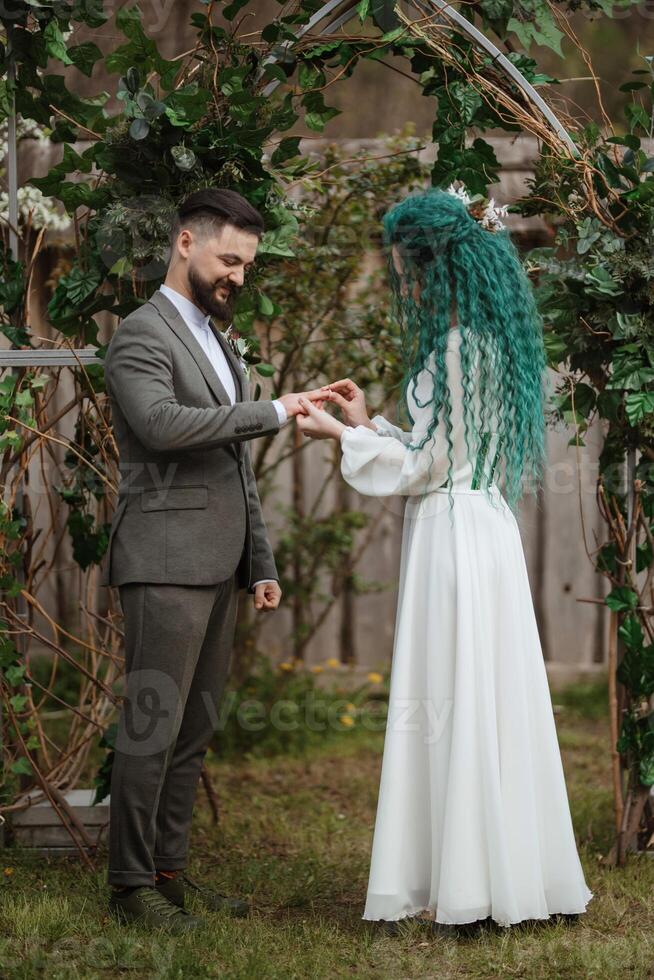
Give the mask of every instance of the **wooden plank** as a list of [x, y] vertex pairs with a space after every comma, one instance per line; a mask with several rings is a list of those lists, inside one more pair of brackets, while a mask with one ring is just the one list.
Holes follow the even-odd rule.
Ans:
[[[64, 794], [66, 800], [89, 832], [93, 833], [94, 828], [107, 822], [109, 818], [109, 796], [96, 806], [90, 804], [95, 794], [95, 789], [73, 789]], [[57, 813], [48, 800], [40, 800], [19, 811], [13, 811], [10, 815], [10, 821], [13, 828], [44, 827], [62, 827], [61, 821]], [[21, 801], [36, 798], [40, 795], [40, 791], [36, 790], [20, 798]]]
[[[71, 836], [63, 825], [39, 826], [20, 825], [12, 824], [13, 839], [16, 845], [29, 848], [44, 847], [70, 848], [76, 854], [80, 853], [72, 842]], [[85, 827], [94, 844], [106, 839], [108, 824], [108, 814], [105, 825], [97, 827]]]

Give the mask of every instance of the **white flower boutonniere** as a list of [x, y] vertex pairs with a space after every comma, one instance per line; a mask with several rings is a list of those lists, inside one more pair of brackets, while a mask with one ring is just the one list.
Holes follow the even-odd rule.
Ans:
[[239, 361], [242, 369], [246, 377], [250, 379], [250, 365], [246, 359], [247, 355], [250, 351], [250, 345], [246, 339], [239, 336], [238, 332], [234, 330], [232, 323], [223, 333], [223, 336], [234, 354]]

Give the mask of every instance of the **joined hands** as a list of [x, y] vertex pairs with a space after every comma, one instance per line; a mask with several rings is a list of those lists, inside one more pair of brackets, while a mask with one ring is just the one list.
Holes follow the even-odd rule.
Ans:
[[[305, 436], [321, 439], [328, 438], [340, 439], [346, 427], [364, 426], [376, 431], [368, 416], [364, 392], [350, 379], [342, 379], [304, 393], [282, 396], [282, 400], [289, 399], [299, 428]], [[323, 409], [326, 402], [330, 402], [339, 408], [345, 421], [342, 422]]]

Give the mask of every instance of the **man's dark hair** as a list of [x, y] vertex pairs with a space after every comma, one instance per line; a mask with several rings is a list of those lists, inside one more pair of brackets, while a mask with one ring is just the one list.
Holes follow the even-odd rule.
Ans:
[[190, 227], [197, 234], [202, 237], [217, 233], [226, 223], [253, 234], [260, 238], [264, 231], [264, 222], [260, 213], [242, 196], [233, 190], [216, 188], [204, 188], [189, 195], [179, 206], [173, 219], [170, 231], [170, 243], [172, 248], [182, 227]]

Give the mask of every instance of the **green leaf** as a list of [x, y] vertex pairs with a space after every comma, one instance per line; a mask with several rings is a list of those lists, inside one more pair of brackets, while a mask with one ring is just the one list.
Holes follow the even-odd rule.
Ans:
[[406, 33], [406, 28], [403, 26], [399, 26], [393, 29], [392, 29], [387, 32], [382, 36], [381, 41], [386, 44], [391, 44], [398, 39], [404, 34]]
[[526, 51], [528, 51], [533, 43], [547, 47], [554, 51], [559, 57], [563, 57], [561, 45], [564, 34], [556, 27], [555, 22], [544, 0], [534, 3], [532, 15], [526, 20], [522, 21], [514, 17], [510, 18], [507, 26], [507, 30], [517, 35]]
[[24, 708], [28, 701], [27, 695], [18, 694], [11, 697], [9, 701], [13, 710], [17, 712], [21, 712]]
[[642, 392], [627, 395], [625, 402], [625, 409], [630, 425], [634, 426], [639, 422], [647, 415], [654, 413], [654, 393]]
[[11, 764], [10, 771], [15, 774], [22, 775], [27, 775], [29, 776], [33, 774], [33, 769], [29, 760], [25, 757], [20, 757]]
[[271, 160], [272, 165], [276, 167], [280, 165], [289, 159], [296, 157], [299, 153], [300, 137], [284, 137], [272, 153]]
[[272, 377], [275, 373], [275, 366], [269, 363], [262, 362], [255, 366], [255, 370], [262, 376], [267, 378]]
[[52, 297], [47, 307], [49, 316], [56, 325], [72, 318], [77, 319], [83, 311], [85, 301], [91, 299], [102, 281], [102, 276], [100, 272], [94, 270], [86, 272], [75, 266], [70, 273], [60, 277]]
[[92, 74], [93, 68], [96, 62], [100, 61], [102, 57], [102, 53], [98, 46], [91, 42], [87, 42], [74, 46], [68, 49], [68, 54], [73, 64], [84, 74], [89, 78]]
[[605, 140], [608, 143], [627, 146], [634, 151], [637, 151], [640, 147], [641, 142], [640, 139], [632, 134], [624, 134], [626, 135], [609, 137]]
[[360, 0], [357, 4], [357, 13], [361, 22], [365, 20], [368, 15], [370, 7], [370, 0]]
[[305, 94], [302, 99], [302, 105], [306, 108], [305, 121], [306, 125], [313, 130], [318, 132], [322, 132], [326, 123], [332, 118], [340, 113], [340, 110], [326, 106], [324, 100], [322, 93], [319, 91], [313, 91]]
[[165, 100], [166, 110], [166, 115], [173, 126], [188, 126], [197, 121], [206, 113], [206, 109], [211, 101], [211, 95], [207, 90], [199, 88], [196, 83], [190, 83], [167, 96]]
[[639, 763], [639, 777], [642, 784], [646, 786], [650, 786], [654, 785], [654, 751], [647, 756], [641, 759]]
[[46, 50], [49, 55], [65, 64], [74, 64], [68, 54], [63, 34], [56, 18], [54, 18], [48, 22], [43, 34]]
[[287, 81], [288, 75], [278, 63], [270, 62], [263, 67], [263, 76], [267, 81], [278, 80], [282, 82]]
[[315, 66], [309, 63], [301, 63], [299, 69], [298, 78], [300, 86], [303, 91], [319, 87], [325, 84], [326, 79], [324, 72]]
[[605, 600], [607, 606], [614, 611], [618, 611], [631, 610], [635, 608], [638, 602], [638, 597], [635, 591], [625, 586], [620, 586], [613, 589], [607, 596]]
[[126, 4], [116, 13], [116, 24], [129, 40], [106, 56], [104, 64], [108, 72], [126, 74], [130, 67], [138, 67], [144, 78], [154, 71], [158, 76], [158, 81], [162, 89], [166, 91], [171, 90], [180, 67], [178, 62], [168, 61], [161, 56], [154, 41], [145, 34], [142, 25], [142, 15], [137, 4], [130, 6]]
[[140, 85], [140, 74], [138, 68], [133, 66], [128, 69], [124, 78], [124, 82], [127, 89], [134, 95], [139, 91]]
[[[574, 403], [575, 411], [586, 420], [595, 407], [596, 401], [596, 394], [594, 389], [590, 386], [582, 382], [575, 385], [574, 394]], [[572, 397], [569, 404], [572, 405]]]
[[150, 131], [150, 124], [145, 118], [137, 118], [132, 121], [129, 130], [130, 136], [135, 140], [142, 140], [146, 138]]
[[642, 128], [647, 136], [649, 132], [650, 122], [650, 116], [643, 106], [638, 103], [629, 103], [625, 109], [625, 114], [632, 130], [638, 127]]
[[641, 650], [643, 646], [643, 638], [642, 627], [636, 615], [628, 615], [618, 629], [618, 633], [625, 642], [629, 648], [633, 648], [637, 651]]
[[[586, 274], [585, 279], [587, 290], [591, 295], [606, 296], [616, 296], [623, 292], [622, 287], [618, 282], [616, 282], [605, 267], [599, 265], [594, 267]], [[578, 245], [582, 245], [588, 238], [579, 242]]]
[[548, 362], [551, 367], [555, 368], [559, 365], [566, 355], [568, 348], [566, 341], [549, 330], [543, 337], [545, 350]]
[[223, 13], [224, 18], [229, 21], [233, 20], [242, 8], [243, 9], [251, 0], [233, 0], [230, 4], [224, 8]]
[[263, 316], [272, 316], [275, 311], [275, 305], [271, 299], [262, 294], [259, 297], [259, 301], [258, 305], [259, 311]]
[[114, 275], [119, 277], [123, 277], [131, 274], [133, 266], [129, 257], [121, 255], [108, 271], [110, 275]]
[[259, 255], [265, 254], [292, 257], [295, 253], [291, 246], [298, 233], [298, 221], [293, 213], [282, 207], [271, 209], [271, 216], [277, 219], [278, 223], [277, 227], [265, 232], [260, 242], [258, 250]]
[[25, 679], [25, 674], [26, 668], [25, 664], [11, 664], [5, 671], [5, 678], [12, 687], [16, 687], [24, 683]]

